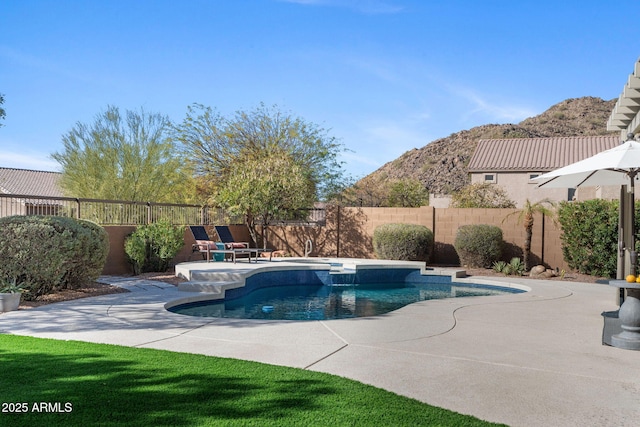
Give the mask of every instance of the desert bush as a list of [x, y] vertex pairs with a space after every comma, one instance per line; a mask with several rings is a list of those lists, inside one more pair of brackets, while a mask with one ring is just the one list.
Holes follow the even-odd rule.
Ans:
[[125, 252], [133, 266], [134, 274], [139, 274], [145, 272], [162, 272], [167, 270], [170, 262], [184, 246], [184, 228], [174, 226], [165, 220], [161, 220], [154, 223], [138, 227], [134, 232], [125, 239]]
[[433, 250], [434, 242], [433, 232], [425, 226], [410, 224], [385, 224], [378, 227], [374, 230], [373, 241], [374, 251], [377, 257], [381, 259], [402, 260], [413, 260], [428, 261]]
[[459, 227], [455, 238], [454, 247], [461, 261], [461, 265], [473, 268], [490, 268], [494, 262], [500, 260], [502, 254], [503, 242], [503, 235], [502, 231], [499, 227], [485, 224], [473, 224]]
[[508, 195], [505, 190], [500, 187], [490, 183], [477, 183], [470, 184], [453, 193], [451, 199], [451, 207], [460, 208], [515, 208], [515, 203], [509, 199]]
[[25, 286], [29, 292], [23, 296], [28, 299], [33, 299], [59, 289], [74, 289], [97, 278], [104, 267], [109, 248], [107, 233], [103, 228], [91, 222], [64, 217], [42, 216], [12, 216], [0, 218], [0, 277], [7, 279], [14, 279]]

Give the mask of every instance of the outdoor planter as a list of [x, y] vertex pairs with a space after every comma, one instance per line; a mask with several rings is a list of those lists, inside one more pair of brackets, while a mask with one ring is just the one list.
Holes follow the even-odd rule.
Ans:
[[0, 293], [0, 312], [14, 311], [18, 309], [21, 297], [21, 292], [16, 292], [14, 293]]

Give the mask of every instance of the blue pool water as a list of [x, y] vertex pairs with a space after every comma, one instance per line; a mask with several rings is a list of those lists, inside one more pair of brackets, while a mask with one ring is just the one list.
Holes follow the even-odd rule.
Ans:
[[298, 281], [300, 276], [292, 272], [266, 273], [271, 276], [259, 277], [254, 280], [247, 279], [246, 287], [226, 292], [227, 299], [184, 304], [169, 308], [172, 312], [191, 316], [252, 319], [295, 320], [322, 320], [373, 316], [388, 313], [415, 302], [434, 299], [474, 296], [484, 296], [523, 292], [517, 289], [475, 284], [452, 284], [450, 278], [445, 276], [425, 276], [405, 271], [405, 280], [392, 282], [375, 280], [375, 278], [388, 278], [399, 273], [376, 270], [376, 274], [368, 278], [374, 283], [361, 282], [362, 277], [353, 273], [342, 276], [334, 274], [326, 276], [318, 272], [303, 272], [304, 278], [312, 280]]

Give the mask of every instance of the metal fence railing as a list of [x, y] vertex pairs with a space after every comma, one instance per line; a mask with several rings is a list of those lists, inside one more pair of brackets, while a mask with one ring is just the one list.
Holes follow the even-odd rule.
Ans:
[[15, 215], [45, 215], [64, 216], [93, 221], [102, 225], [139, 225], [146, 224], [163, 219], [170, 221], [173, 225], [236, 223], [238, 218], [230, 218], [223, 209], [205, 206], [178, 204], [170, 204], [147, 202], [140, 202], [88, 199], [7, 194], [0, 194], [0, 217]]
[[[163, 219], [167, 220], [174, 225], [197, 225], [238, 224], [243, 223], [242, 217], [231, 215], [222, 208], [194, 205], [88, 199], [84, 199], [65, 197], [51, 197], [27, 195], [4, 194], [0, 193], [0, 217], [15, 215], [46, 215], [63, 216], [89, 220], [102, 225], [139, 225], [148, 224]], [[325, 221], [325, 214], [324, 209], [308, 209], [294, 211], [271, 223], [291, 225], [299, 224], [306, 225], [323, 225]]]
[[287, 213], [273, 217], [269, 221], [269, 225], [297, 225], [318, 226], [322, 226], [326, 224], [326, 212], [324, 208], [310, 208], [308, 209], [299, 209], [288, 211]]

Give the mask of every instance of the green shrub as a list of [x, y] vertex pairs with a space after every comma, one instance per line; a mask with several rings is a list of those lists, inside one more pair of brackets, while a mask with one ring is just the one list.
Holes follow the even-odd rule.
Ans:
[[[562, 248], [564, 259], [570, 268], [581, 273], [605, 277], [615, 277], [617, 270], [618, 223], [619, 209], [619, 202], [597, 199], [580, 202], [565, 202], [560, 204], [558, 211], [558, 219], [563, 229], [562, 242]], [[639, 222], [638, 208], [636, 205], [636, 230], [638, 230]]]
[[503, 245], [503, 236], [502, 231], [499, 227], [485, 224], [475, 224], [462, 226], [458, 228], [454, 244], [454, 247], [460, 259], [461, 265], [473, 268], [490, 268], [494, 262], [501, 258]]
[[377, 257], [381, 259], [400, 260], [411, 260], [428, 261], [433, 250], [434, 240], [433, 232], [425, 226], [410, 224], [385, 224], [378, 227], [374, 230], [373, 241], [374, 251]]
[[135, 232], [128, 236], [125, 241], [125, 252], [133, 266], [134, 274], [139, 274], [143, 272], [162, 272], [167, 270], [170, 262], [184, 246], [184, 229], [180, 227], [175, 227], [165, 220], [161, 220], [154, 223], [138, 227]]
[[109, 250], [108, 235], [103, 228], [91, 222], [64, 217], [42, 216], [13, 216], [0, 218], [0, 277], [7, 279], [14, 279], [25, 286], [29, 292], [23, 296], [28, 299], [33, 299], [59, 289], [75, 289], [90, 281], [94, 280], [101, 274]]

